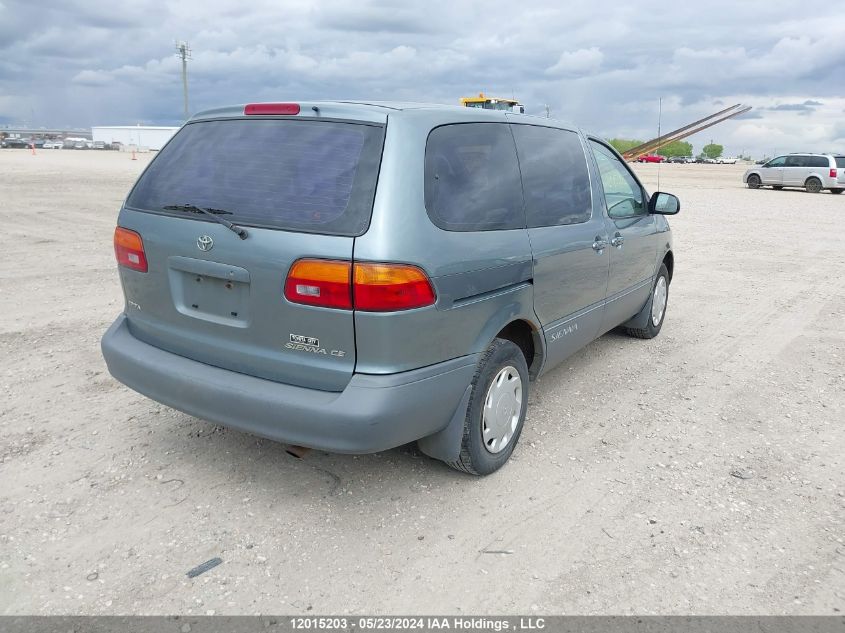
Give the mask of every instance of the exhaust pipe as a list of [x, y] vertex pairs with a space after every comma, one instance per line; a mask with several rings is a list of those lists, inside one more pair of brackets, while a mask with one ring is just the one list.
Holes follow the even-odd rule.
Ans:
[[298, 459], [302, 459], [306, 457], [311, 450], [310, 448], [294, 445], [287, 445], [285, 448], [285, 452], [293, 457]]

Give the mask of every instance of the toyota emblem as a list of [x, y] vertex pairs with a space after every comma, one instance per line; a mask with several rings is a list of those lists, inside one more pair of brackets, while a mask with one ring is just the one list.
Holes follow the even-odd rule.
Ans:
[[213, 247], [214, 242], [210, 236], [206, 235], [201, 235], [197, 240], [197, 245], [198, 249], [204, 252], [210, 251]]

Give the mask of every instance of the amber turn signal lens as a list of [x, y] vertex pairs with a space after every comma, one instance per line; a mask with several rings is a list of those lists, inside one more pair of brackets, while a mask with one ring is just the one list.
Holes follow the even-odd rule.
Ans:
[[351, 263], [343, 261], [311, 259], [302, 259], [293, 264], [286, 279], [284, 293], [287, 300], [296, 303], [332, 308], [352, 309], [351, 284]]

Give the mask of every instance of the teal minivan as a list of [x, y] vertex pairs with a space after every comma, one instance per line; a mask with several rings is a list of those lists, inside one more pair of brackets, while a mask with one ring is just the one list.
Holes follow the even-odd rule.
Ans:
[[530, 381], [618, 325], [636, 337], [654, 338], [663, 325], [675, 262], [667, 216], [679, 212], [679, 199], [667, 193], [648, 194], [628, 165], [606, 142], [563, 123], [514, 113], [434, 105], [339, 102], [255, 103], [198, 113], [180, 129], [143, 172], [121, 207], [113, 241], [126, 305], [101, 342], [111, 375], [138, 392], [191, 415], [289, 444], [343, 453], [377, 452], [417, 440], [422, 451], [462, 471], [483, 476], [500, 468], [513, 452], [525, 420]]

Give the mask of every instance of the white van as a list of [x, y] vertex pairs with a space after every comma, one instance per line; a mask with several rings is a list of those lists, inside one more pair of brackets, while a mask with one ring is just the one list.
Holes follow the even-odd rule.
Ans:
[[818, 193], [824, 189], [839, 195], [845, 188], [845, 158], [824, 154], [800, 154], [796, 153], [776, 157], [763, 165], [755, 166], [745, 172], [743, 180], [749, 188], [757, 189], [763, 186], [771, 186], [775, 189], [781, 189], [785, 187], [794, 187], [805, 188], [808, 192]]

